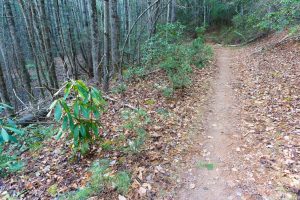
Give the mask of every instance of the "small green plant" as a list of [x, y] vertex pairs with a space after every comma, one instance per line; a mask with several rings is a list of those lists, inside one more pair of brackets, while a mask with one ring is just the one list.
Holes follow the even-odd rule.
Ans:
[[198, 38], [202, 38], [206, 30], [206, 27], [204, 26], [200, 26], [202, 27], [197, 27], [195, 30], [196, 33]]
[[10, 155], [10, 154], [3, 151], [3, 147], [0, 146], [0, 177], [4, 177], [11, 173], [14, 173], [22, 169], [24, 165], [23, 162], [22, 162], [18, 160], [16, 155]]
[[113, 88], [112, 92], [115, 93], [120, 94], [124, 94], [126, 92], [127, 88], [127, 86], [123, 83], [121, 84], [120, 84], [114, 88]]
[[109, 172], [109, 160], [103, 159], [104, 160], [95, 161], [92, 166], [90, 170], [90, 171], [92, 174], [91, 179], [88, 185], [93, 191], [101, 192], [107, 183], [109, 178], [110, 177], [105, 175]]
[[[93, 144], [95, 140], [100, 138], [99, 133], [99, 127], [101, 127], [100, 119], [101, 113], [104, 112], [106, 103], [102, 96], [100, 91], [93, 87], [88, 87], [84, 82], [80, 80], [75, 81], [70, 79], [64, 86], [64, 97], [54, 101], [51, 105], [49, 109], [51, 110], [48, 115], [50, 115], [54, 110], [54, 117], [56, 121], [61, 122], [61, 127], [57, 135], [58, 140], [62, 135], [68, 131], [68, 138], [73, 140], [74, 152], [80, 152], [85, 155], [89, 150], [91, 144]], [[72, 96], [70, 103], [67, 103], [67, 97]]]
[[164, 97], [169, 98], [171, 98], [172, 97], [174, 92], [173, 89], [174, 88], [166, 87], [162, 89], [162, 93]]
[[173, 44], [175, 45], [170, 45], [172, 50], [170, 50], [170, 54], [165, 59], [160, 62], [160, 67], [164, 70], [165, 70], [171, 82], [173, 90], [174, 89], [180, 89], [188, 86], [191, 82], [190, 75], [192, 71], [192, 67], [191, 69], [189, 62], [189, 59], [185, 59], [187, 58], [188, 48], [184, 45], [179, 45]]
[[39, 150], [43, 147], [43, 141], [48, 139], [52, 137], [56, 133], [55, 129], [53, 125], [47, 126], [38, 125], [34, 124], [32, 124], [25, 128], [24, 127], [25, 133], [22, 139], [23, 141], [29, 149], [29, 150], [33, 152], [37, 152]]
[[128, 146], [126, 150], [133, 153], [138, 153], [140, 150], [146, 139], [147, 133], [145, 129], [146, 125], [150, 123], [150, 118], [147, 113], [147, 112], [141, 109], [137, 110], [133, 110], [135, 111], [129, 110], [125, 110], [122, 112], [122, 116], [125, 122], [124, 127], [124, 128], [133, 133], [134, 133], [134, 137], [131, 138], [127, 140], [128, 142]]
[[92, 196], [93, 191], [88, 187], [83, 187], [85, 188], [81, 188], [76, 191], [77, 192], [72, 192], [62, 197], [62, 199], [71, 200], [85, 200]]
[[[24, 133], [24, 131], [18, 128], [14, 121], [12, 119], [3, 117], [5, 118], [0, 118], [0, 132], [1, 130], [0, 139], [0, 144], [11, 142], [17, 142], [17, 138], [14, 135], [14, 134], [22, 136]], [[12, 107], [2, 103], [0, 103], [0, 113], [7, 109], [13, 109]]]
[[197, 165], [198, 168], [204, 168], [211, 171], [212, 170], [215, 168], [215, 165], [212, 163], [198, 162]]
[[101, 146], [103, 150], [108, 151], [115, 149], [114, 148], [113, 143], [112, 145], [112, 141], [108, 140], [110, 141], [107, 141], [103, 142]]
[[90, 197], [99, 195], [106, 187], [111, 187], [115, 188], [118, 192], [122, 194], [126, 194], [129, 190], [130, 185], [131, 181], [130, 175], [126, 172], [122, 171], [115, 174], [114, 175], [109, 167], [111, 165], [109, 160], [103, 159], [105, 160], [99, 160], [94, 162], [91, 167], [90, 171], [92, 175], [89, 181], [86, 186], [77, 190], [78, 191], [68, 193], [61, 196], [60, 195], [60, 199], [77, 200], [84, 200], [90, 198]]
[[118, 172], [115, 176], [115, 177], [112, 178], [112, 183], [113, 187], [115, 187], [119, 193], [123, 194], [124, 195], [128, 193], [131, 182], [131, 179], [128, 173], [124, 171], [120, 171], [122, 172]]
[[163, 61], [167, 58], [173, 53], [174, 53], [174, 47], [180, 44], [184, 38], [184, 34], [185, 26], [184, 26], [179, 23], [174, 23], [176, 24], [170, 24], [162, 25], [158, 26], [158, 29], [157, 34], [148, 40], [145, 44], [142, 49], [143, 51], [143, 56], [142, 60], [143, 66], [149, 67], [150, 68], [156, 66], [162, 61]]
[[125, 121], [125, 123], [124, 127], [130, 130], [133, 130], [138, 128], [142, 128], [146, 125], [150, 123], [150, 118], [145, 110], [141, 109], [133, 110], [126, 109], [122, 111], [122, 116]]
[[58, 191], [58, 185], [56, 184], [54, 184], [50, 186], [47, 190], [48, 194], [53, 197], [55, 197], [57, 195]]
[[126, 80], [133, 79], [137, 78], [142, 77], [145, 75], [145, 68], [141, 67], [129, 67], [125, 73], [124, 72], [124, 77]]
[[133, 153], [139, 153], [141, 149], [143, 144], [145, 143], [146, 137], [146, 131], [144, 129], [140, 128], [139, 128], [135, 130], [137, 135], [137, 137], [133, 139], [128, 139], [128, 146], [127, 150]]
[[109, 180], [109, 176], [105, 175], [109, 172], [109, 160], [98, 160], [93, 163], [90, 169], [90, 171], [92, 175], [89, 181], [86, 186], [77, 190], [78, 191], [68, 193], [61, 196], [61, 199], [72, 200], [84, 200], [89, 198], [89, 197], [97, 195], [101, 193], [106, 185], [108, 184]]
[[[9, 118], [3, 117], [1, 118], [0, 119], [0, 176], [6, 176], [11, 173], [17, 172], [23, 168], [23, 162], [19, 161], [17, 158], [17, 154], [18, 153], [13, 150], [13, 146], [18, 145], [17, 141], [18, 143], [17, 137], [25, 135], [23, 130], [18, 128], [14, 121]], [[8, 109], [14, 109], [8, 105], [1, 103], [0, 104], [0, 114], [4, 111]]]
[[201, 40], [203, 40], [198, 38], [192, 42], [191, 52], [192, 50], [191, 57], [191, 64], [195, 65], [198, 68], [202, 68], [208, 63], [211, 58], [213, 54], [212, 48], [211, 47], [204, 44]]
[[157, 109], [156, 113], [157, 111], [157, 113], [165, 118], [169, 117], [170, 115], [169, 111], [167, 109], [163, 108], [158, 108], [160, 109]]
[[291, 27], [289, 31], [289, 35], [293, 36], [299, 34], [300, 32], [300, 25], [296, 25], [292, 27]]

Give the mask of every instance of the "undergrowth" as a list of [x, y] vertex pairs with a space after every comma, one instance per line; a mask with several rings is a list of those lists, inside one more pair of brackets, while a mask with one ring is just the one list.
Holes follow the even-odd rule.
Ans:
[[131, 182], [131, 178], [128, 172], [124, 171], [116, 172], [118, 173], [113, 173], [111, 169], [109, 168], [110, 166], [110, 161], [108, 160], [98, 160], [100, 161], [95, 161], [90, 169], [91, 177], [89, 181], [86, 185], [86, 186], [81, 188], [76, 191], [70, 192], [66, 194], [62, 195], [61, 194], [59, 199], [70, 200], [84, 200], [89, 198], [93, 196], [99, 195], [105, 190], [103, 189], [111, 188], [115, 189], [118, 193], [125, 195], [129, 190]]
[[203, 36], [205, 29], [202, 27], [196, 29], [197, 38], [191, 41], [186, 39], [186, 26], [179, 23], [173, 23], [175, 24], [160, 25], [158, 28], [157, 34], [148, 40], [143, 46], [143, 59], [140, 67], [133, 67], [128, 69], [126, 76], [129, 79], [138, 76], [142, 77], [147, 72], [152, 71], [157, 69], [161, 69], [165, 71], [169, 80], [169, 85], [162, 90], [163, 95], [167, 97], [171, 97], [176, 89], [183, 89], [189, 86], [192, 82], [191, 77], [192, 71], [192, 65], [200, 68], [204, 67], [212, 56], [212, 49], [205, 44]]
[[[243, 44], [268, 34], [268, 33], [273, 32], [281, 31], [287, 29], [291, 29], [291, 32], [296, 31], [299, 24], [299, 18], [300, 14], [299, 9], [300, 5], [298, 0], [274, 0], [272, 1], [261, 1], [253, 2], [253, 4], [245, 2], [245, 4], [243, 7], [243, 12], [234, 14], [231, 19], [231, 25], [223, 25], [221, 29], [210, 37], [212, 40], [218, 43], [233, 44]], [[253, 5], [257, 7], [257, 10], [252, 8]]]

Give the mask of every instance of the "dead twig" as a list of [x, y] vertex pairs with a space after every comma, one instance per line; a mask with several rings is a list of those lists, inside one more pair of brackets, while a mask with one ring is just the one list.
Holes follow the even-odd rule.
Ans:
[[25, 108], [28, 108], [26, 104], [19, 98], [15, 91], [15, 89], [13, 89], [14, 94], [16, 98], [20, 101]]
[[249, 132], [245, 134], [244, 133], [243, 138], [244, 138], [251, 133]]
[[[127, 107], [131, 109], [136, 111], [137, 110], [139, 109], [129, 104], [127, 104], [121, 103], [123, 107]], [[119, 101], [108, 96], [103, 96], [104, 99], [114, 102], [119, 102]]]

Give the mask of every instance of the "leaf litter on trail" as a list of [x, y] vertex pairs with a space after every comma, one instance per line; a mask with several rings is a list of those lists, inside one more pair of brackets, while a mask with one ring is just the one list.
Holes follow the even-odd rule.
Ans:
[[296, 197], [300, 189], [300, 150], [299, 146], [300, 142], [300, 73], [300, 46], [299, 42], [290, 42], [261, 53], [256, 53], [258, 49], [270, 43], [275, 43], [284, 33], [272, 35], [258, 43], [241, 50], [240, 56], [236, 58], [234, 70], [238, 76], [238, 81], [235, 85], [235, 89], [242, 107], [240, 115], [243, 123], [240, 128], [243, 136], [243, 157], [240, 166], [238, 181], [240, 187], [244, 189], [245, 197], [255, 194], [260, 194], [263, 198], [278, 199], [287, 199], [292, 196]]

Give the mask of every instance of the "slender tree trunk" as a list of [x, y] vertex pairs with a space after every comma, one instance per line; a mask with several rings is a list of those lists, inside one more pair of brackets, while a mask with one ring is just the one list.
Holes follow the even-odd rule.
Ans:
[[124, 0], [124, 5], [125, 21], [125, 34], [128, 34], [130, 27], [129, 11], [129, 0]]
[[[64, 8], [63, 4], [59, 4], [61, 3], [59, 2], [64, 3], [65, 1], [62, 2], [58, 0], [56, 0], [56, 16], [59, 33], [59, 39], [63, 52], [63, 53], [62, 57], [66, 64], [65, 63], [68, 73], [70, 68], [71, 69], [71, 73], [73, 77], [75, 75], [74, 68], [75, 64], [73, 61], [75, 60], [69, 55], [73, 52], [68, 49], [69, 44], [67, 38], [65, 38], [64, 29], [64, 22], [63, 20], [64, 14], [66, 11], [62, 8]], [[69, 74], [67, 74], [68, 76], [69, 78]], [[68, 34], [67, 36], [69, 37]], [[69, 63], [69, 68], [68, 66]]]
[[[130, 15], [131, 12], [129, 11], [131, 10], [130, 7], [130, 1], [128, 0], [124, 0], [124, 4], [125, 20], [125, 35], [127, 35], [129, 33], [131, 24], [130, 25], [131, 20]], [[130, 37], [127, 43], [127, 45], [129, 52], [131, 49], [131, 42]], [[130, 59], [130, 55], [132, 54], [129, 54], [128, 59], [129, 61]]]
[[97, 6], [97, 2], [96, 0], [92, 0], [91, 2], [92, 12], [92, 24], [91, 28], [92, 32], [92, 59], [93, 69], [94, 79], [98, 82], [100, 81], [99, 72], [99, 65], [99, 38], [98, 23]]
[[51, 45], [51, 35], [50, 37], [51, 30], [48, 18], [46, 15], [46, 9], [45, 0], [40, 0], [41, 4], [41, 18], [43, 22], [42, 23], [44, 24], [43, 34], [45, 41], [44, 40], [45, 44], [46, 52], [45, 52], [48, 59], [49, 68], [49, 72], [51, 84], [52, 87], [58, 89], [59, 87], [58, 81], [56, 73], [54, 58]]
[[171, 16], [170, 18], [171, 8], [171, 2], [169, 2], [168, 5], [167, 9], [166, 22], [169, 23], [170, 23], [170, 20]]
[[[158, 0], [155, 4], [151, 9], [148, 10], [152, 11], [150, 13], [149, 22], [148, 22], [150, 26], [149, 34], [149, 38], [153, 36], [156, 32], [156, 27], [157, 19], [160, 9], [160, 0]], [[152, 2], [150, 1], [148, 1], [148, 6], [151, 6]]]
[[4, 76], [3, 70], [1, 64], [0, 67], [0, 93], [2, 101], [3, 102], [6, 104], [7, 104], [11, 105], [10, 98], [9, 100], [9, 95], [7, 89], [5, 81]]
[[[92, 60], [92, 55], [91, 51], [87, 51], [87, 49], [90, 49], [91, 45], [89, 38], [88, 40], [85, 40], [85, 42], [82, 46], [82, 51], [86, 51], [86, 58], [89, 74], [90, 78], [92, 78], [94, 76]], [[89, 11], [88, 6], [88, 2], [84, 1], [83, 5], [84, 23], [85, 31], [88, 31], [90, 26]]]
[[33, 35], [34, 39], [33, 40], [35, 43], [37, 55], [36, 56], [40, 59], [38, 59], [40, 64], [39, 68], [40, 68], [39, 72], [40, 71], [45, 83], [45, 85], [48, 85], [49, 79], [46, 74], [45, 72], [48, 70], [47, 67], [47, 60], [46, 56], [44, 52], [46, 51], [45, 49], [43, 37], [41, 30], [42, 30], [42, 23], [40, 23], [40, 18], [38, 12], [38, 8], [34, 1], [32, 1], [30, 5], [29, 11], [30, 13], [30, 21], [31, 27], [33, 30]]
[[13, 74], [9, 73], [10, 70], [8, 62], [6, 58], [6, 56], [3, 49], [2, 41], [0, 41], [0, 49], [1, 55], [3, 59], [4, 64], [4, 68], [6, 72], [7, 73], [3, 75], [7, 77], [7, 79], [8, 85], [12, 87], [13, 89], [14, 87], [14, 85], [12, 75]]
[[[80, 78], [79, 77], [78, 65], [80, 65], [80, 64], [77, 59], [77, 49], [75, 43], [76, 45], [74, 26], [75, 26], [72, 20], [71, 12], [72, 13], [73, 13], [72, 10], [73, 9], [72, 7], [68, 8], [66, 1], [64, 6], [69, 9], [67, 11], [68, 14], [66, 18], [67, 23], [67, 27], [66, 30], [68, 30], [68, 35], [67, 33], [69, 40], [69, 47], [72, 60], [72, 66], [74, 70], [74, 76], [76, 80]], [[83, 70], [85, 70], [84, 67]]]
[[103, 70], [103, 89], [106, 93], [109, 89], [109, 51], [109, 0], [104, 0], [104, 54], [103, 67], [102, 72]]
[[171, 8], [170, 19], [171, 24], [172, 23], [176, 22], [176, 0], [172, 0], [171, 3]]
[[118, 10], [117, 5], [117, 0], [110, 0], [110, 14], [111, 34], [111, 49], [113, 72], [115, 71], [113, 70], [117, 70], [118, 74], [118, 78], [119, 82], [122, 82], [123, 81], [122, 72], [122, 68], [120, 65], [120, 61], [119, 42], [119, 32], [120, 34], [119, 18], [117, 10]]
[[203, 0], [203, 25], [205, 28], [206, 24], [206, 0]]
[[[149, 35], [149, 39], [151, 37], [152, 31], [152, 19], [153, 15], [152, 17], [153, 12], [152, 14], [152, 9], [148, 9], [147, 13], [148, 15], [148, 20], [147, 27]], [[147, 4], [148, 2], [148, 7], [152, 4], [152, 0], [148, 0], [148, 1]]]
[[14, 18], [12, 11], [11, 5], [9, 0], [4, 0], [4, 2], [6, 10], [7, 20], [14, 48], [15, 48], [17, 57], [18, 63], [20, 66], [22, 78], [24, 82], [25, 88], [29, 93], [30, 99], [33, 94], [32, 90], [31, 83], [30, 75], [26, 67], [26, 64], [24, 54], [21, 47], [21, 41], [19, 37], [17, 37]]

